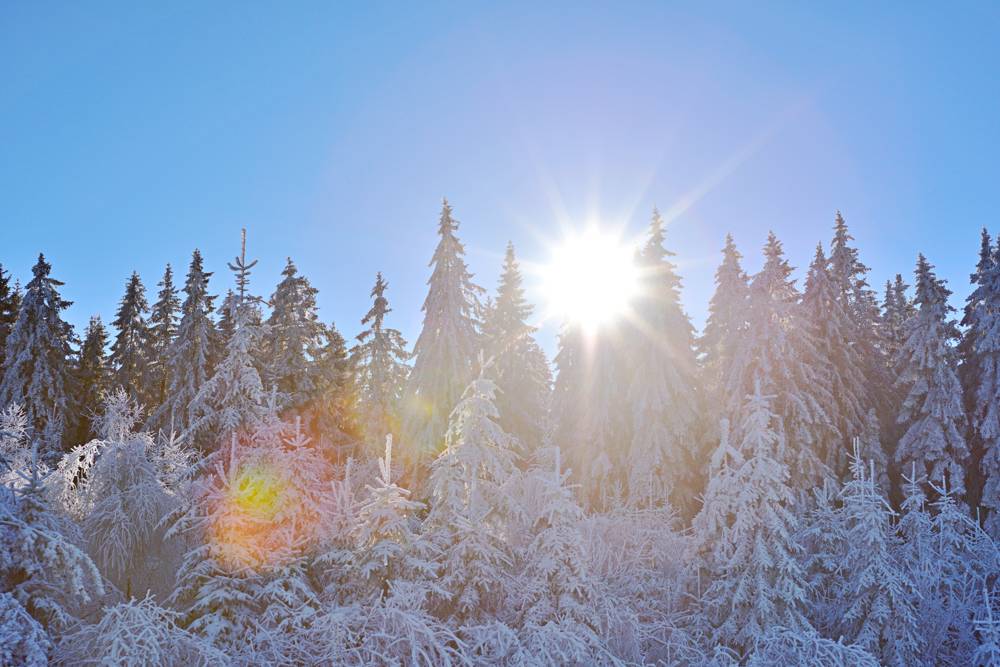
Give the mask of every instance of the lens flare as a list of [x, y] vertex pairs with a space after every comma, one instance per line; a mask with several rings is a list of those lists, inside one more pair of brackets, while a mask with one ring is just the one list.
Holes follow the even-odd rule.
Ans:
[[273, 469], [265, 465], [252, 465], [241, 470], [237, 476], [235, 485], [229, 491], [236, 506], [246, 513], [265, 519], [273, 519], [279, 510], [285, 497], [285, 490], [286, 484]]

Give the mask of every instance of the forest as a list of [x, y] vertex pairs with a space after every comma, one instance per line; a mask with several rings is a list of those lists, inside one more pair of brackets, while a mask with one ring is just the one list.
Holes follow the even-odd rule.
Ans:
[[412, 346], [392, 324], [390, 275], [374, 275], [370, 307], [352, 341], [317, 314], [316, 289], [289, 258], [274, 291], [255, 282], [245, 234], [226, 275], [213, 276], [195, 249], [182, 280], [168, 264], [153, 291], [133, 272], [110, 324], [95, 315], [82, 333], [69, 324], [58, 271], [40, 254], [30, 276], [0, 275], [0, 665], [395, 665], [1000, 666], [1000, 242], [983, 229], [980, 248], [969, 248], [970, 281], [961, 304], [922, 253], [883, 286], [874, 284], [840, 212], [810, 259], [801, 286], [777, 236], [767, 236], [761, 270], [748, 275], [733, 237], [725, 236], [707, 321], [697, 332], [681, 303], [682, 283], [663, 218], [654, 210], [633, 260], [639, 281], [625, 315], [594, 328], [566, 321], [551, 363], [539, 344], [519, 258], [509, 243], [495, 290], [475, 284], [451, 205], [442, 203], [419, 336]]

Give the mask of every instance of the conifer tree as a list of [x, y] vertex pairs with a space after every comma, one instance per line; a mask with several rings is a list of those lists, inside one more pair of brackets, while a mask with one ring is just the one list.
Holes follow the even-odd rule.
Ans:
[[907, 570], [901, 567], [897, 559], [898, 541], [892, 519], [893, 512], [879, 491], [874, 478], [874, 469], [870, 474], [865, 470], [866, 464], [856, 453], [852, 462], [853, 478], [844, 489], [843, 525], [846, 542], [849, 546], [840, 565], [844, 574], [837, 595], [843, 606], [838, 634], [879, 656], [883, 664], [899, 667], [916, 664], [920, 641], [917, 628], [915, 602], [918, 597], [917, 586]]
[[534, 337], [537, 328], [527, 323], [534, 309], [525, 299], [522, 274], [512, 243], [508, 242], [495, 302], [488, 310], [484, 326], [484, 343], [490, 366], [490, 375], [497, 387], [496, 405], [500, 416], [499, 422], [504, 431], [516, 438], [523, 452], [529, 452], [540, 445], [545, 428], [552, 381], [551, 372], [544, 354]]
[[723, 260], [715, 274], [716, 289], [709, 304], [709, 312], [704, 331], [698, 342], [698, 352], [703, 369], [704, 384], [708, 394], [718, 396], [718, 392], [724, 390], [729, 367], [734, 361], [738, 342], [746, 330], [747, 314], [746, 310], [749, 294], [748, 278], [740, 263], [742, 256], [736, 247], [731, 234], [727, 234], [723, 251]]
[[399, 408], [409, 369], [406, 362], [409, 358], [404, 338], [398, 330], [386, 327], [384, 321], [391, 309], [385, 294], [388, 285], [379, 271], [370, 295], [373, 299], [373, 305], [361, 321], [362, 326], [368, 325], [357, 337], [358, 343], [351, 349], [350, 362], [355, 371], [359, 406], [359, 425], [369, 448], [374, 448], [389, 434], [398, 434]]
[[4, 270], [0, 264], [0, 370], [4, 367], [6, 343], [8, 337], [16, 321], [21, 298], [19, 287], [10, 283], [11, 276], [9, 272]]
[[208, 294], [208, 284], [211, 273], [204, 270], [202, 257], [199, 251], [195, 249], [183, 289], [185, 296], [181, 309], [181, 317], [177, 332], [170, 347], [168, 367], [170, 382], [166, 400], [152, 416], [150, 426], [168, 432], [182, 433], [188, 430], [195, 421], [194, 400], [208, 379], [212, 369], [209, 365], [214, 328], [211, 318], [214, 297]]
[[480, 345], [477, 323], [481, 288], [475, 285], [464, 260], [464, 247], [456, 235], [459, 223], [452, 216], [451, 206], [444, 199], [438, 230], [440, 240], [429, 265], [434, 268], [428, 282], [429, 290], [423, 305], [424, 324], [413, 350], [414, 364], [408, 383], [404, 409], [403, 439], [404, 457], [412, 461], [420, 461], [437, 453], [442, 447], [448, 418], [473, 374], [473, 364]]
[[896, 274], [894, 282], [886, 281], [881, 321], [882, 339], [885, 348], [888, 367], [891, 369], [899, 350], [905, 342], [905, 323], [915, 312], [915, 308], [907, 294], [908, 285], [904, 281], [901, 274]]
[[808, 274], [802, 305], [818, 354], [816, 362], [828, 371], [829, 385], [832, 402], [826, 405], [828, 415], [837, 431], [837, 437], [832, 439], [825, 454], [825, 464], [838, 476], [847, 472], [848, 442], [866, 433], [866, 407], [870, 405], [864, 373], [864, 363], [857, 346], [852, 344], [854, 326], [830, 276], [822, 245], [818, 245]]
[[89, 441], [97, 435], [94, 426], [94, 420], [100, 414], [105, 396], [111, 387], [111, 369], [106, 356], [107, 332], [99, 316], [92, 316], [89, 322], [81, 349], [76, 379], [78, 390], [79, 409], [74, 441], [77, 444]]
[[278, 393], [280, 405], [284, 408], [295, 408], [303, 405], [316, 394], [316, 381], [312, 361], [322, 340], [323, 326], [316, 313], [316, 290], [305, 277], [299, 274], [292, 260], [288, 257], [286, 266], [282, 272], [282, 278], [270, 300], [272, 311], [267, 321], [267, 334], [263, 341], [265, 353], [265, 378], [267, 388], [275, 387]]
[[905, 396], [897, 422], [906, 429], [896, 448], [896, 461], [905, 471], [913, 461], [932, 483], [949, 488], [960, 494], [965, 490], [965, 466], [969, 458], [969, 451], [963, 434], [965, 418], [962, 406], [962, 392], [955, 368], [955, 353], [950, 343], [959, 336], [954, 323], [948, 318], [953, 309], [946, 300], [951, 293], [934, 273], [933, 268], [921, 253], [918, 257], [916, 271], [916, 303], [920, 309], [906, 324], [906, 341], [898, 356], [896, 366], [899, 372], [896, 384]]
[[126, 286], [126, 291], [120, 303], [113, 325], [118, 332], [112, 345], [110, 359], [113, 370], [112, 385], [123, 388], [131, 398], [142, 404], [147, 400], [148, 393], [147, 389], [150, 381], [150, 362], [148, 355], [150, 348], [150, 334], [146, 316], [149, 309], [145, 294], [145, 289], [137, 272], [133, 272]]
[[815, 340], [805, 320], [799, 301], [799, 294], [790, 276], [792, 269], [784, 258], [780, 241], [771, 233], [765, 246], [765, 265], [751, 280], [747, 334], [741, 337], [727, 380], [725, 395], [729, 402], [727, 409], [734, 423], [740, 423], [742, 406], [737, 397], [752, 395], [758, 382], [763, 392], [774, 395], [773, 409], [779, 418], [777, 425], [781, 432], [781, 444], [789, 450], [776, 452], [785, 464], [796, 471], [796, 484], [803, 492], [817, 484], [829, 473], [822, 452], [836, 432], [826, 411], [832, 400], [829, 369], [819, 364]]
[[510, 560], [502, 538], [509, 508], [505, 486], [516, 470], [515, 440], [498, 425], [499, 414], [495, 405], [496, 385], [483, 374], [472, 382], [452, 414], [445, 449], [431, 465], [432, 508], [427, 521], [427, 535], [440, 553], [442, 566], [440, 582], [449, 595], [449, 610], [460, 620], [488, 615], [504, 607], [504, 594], [496, 580]]
[[149, 319], [149, 352], [148, 357], [151, 367], [151, 376], [149, 400], [151, 408], [158, 407], [166, 401], [172, 378], [170, 374], [170, 351], [178, 326], [178, 313], [181, 305], [177, 290], [173, 283], [173, 274], [171, 265], [167, 263], [162, 279], [158, 284], [159, 290], [156, 301], [152, 307]]
[[770, 409], [770, 397], [761, 395], [759, 384], [741, 412], [744, 416], [737, 431], [739, 457], [723, 470], [724, 481], [716, 487], [725, 493], [736, 493], [734, 512], [727, 515], [712, 555], [712, 579], [703, 601], [716, 641], [740, 650], [748, 649], [768, 628], [779, 625], [794, 630], [802, 630], [810, 627], [804, 615], [806, 600], [806, 579], [798, 560], [802, 548], [793, 540], [799, 525], [792, 511], [793, 493], [788, 484], [790, 467], [780, 459], [782, 437], [777, 416]]
[[977, 294], [971, 310], [967, 310], [966, 359], [963, 363], [969, 365], [964, 374], [966, 389], [970, 431], [981, 454], [980, 470], [983, 482], [981, 505], [986, 509], [985, 528], [994, 539], [1000, 539], [1000, 242], [997, 242], [988, 263], [981, 258]]
[[57, 458], [63, 447], [66, 429], [71, 422], [75, 405], [71, 397], [72, 381], [70, 365], [75, 339], [71, 325], [63, 320], [61, 314], [71, 303], [60, 296], [58, 288], [64, 284], [50, 276], [51, 266], [40, 254], [38, 261], [33, 268], [33, 278], [26, 287], [17, 318], [7, 340], [6, 357], [0, 389], [0, 405], [17, 403], [23, 406], [36, 439], [41, 443], [41, 450], [47, 458]]
[[225, 349], [225, 356], [221, 359], [212, 376], [200, 388], [189, 409], [194, 418], [189, 427], [188, 437], [195, 439], [204, 447], [213, 448], [212, 442], [226, 442], [234, 434], [240, 436], [255, 432], [263, 425], [266, 414], [266, 399], [260, 376], [254, 362], [254, 353], [261, 339], [259, 308], [259, 298], [248, 294], [249, 275], [257, 260], [246, 262], [245, 230], [244, 229], [241, 254], [229, 265], [236, 278], [237, 287], [236, 298], [231, 303], [233, 321], [236, 328]]
[[626, 395], [627, 404], [631, 405], [628, 483], [628, 494], [633, 503], [645, 506], [661, 504], [672, 496], [677, 501], [691, 498], [699, 486], [696, 481], [702, 474], [695, 430], [699, 412], [693, 328], [680, 303], [681, 282], [670, 259], [674, 254], [664, 248], [663, 219], [654, 208], [647, 241], [638, 256], [641, 284], [637, 301], [634, 306], [637, 323], [631, 332], [630, 357], [632, 376]]
[[318, 445], [342, 447], [358, 442], [358, 427], [356, 423], [356, 403], [354, 371], [345, 341], [334, 323], [323, 326], [321, 342], [314, 363], [315, 390], [303, 417], [310, 433]]

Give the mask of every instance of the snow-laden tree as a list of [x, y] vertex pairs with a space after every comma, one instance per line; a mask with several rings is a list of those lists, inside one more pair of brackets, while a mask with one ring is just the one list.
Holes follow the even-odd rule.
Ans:
[[463, 621], [488, 617], [507, 604], [504, 573], [512, 561], [503, 537], [509, 506], [507, 485], [516, 470], [515, 440], [499, 426], [499, 414], [495, 404], [496, 386], [484, 372], [468, 386], [464, 395], [452, 414], [445, 447], [432, 464], [429, 481], [431, 492], [431, 511], [425, 523], [425, 535], [439, 555], [440, 575], [438, 582], [446, 591], [445, 614]]
[[124, 389], [130, 397], [142, 404], [147, 402], [149, 394], [148, 388], [151, 380], [149, 355], [150, 347], [150, 334], [147, 316], [149, 309], [145, 294], [145, 289], [137, 272], [133, 272], [126, 286], [126, 291], [120, 302], [113, 325], [117, 331], [111, 350], [110, 359], [113, 370], [112, 385]]
[[51, 632], [64, 630], [79, 618], [84, 606], [94, 602], [105, 594], [101, 576], [93, 562], [79, 546], [80, 536], [74, 533], [75, 526], [64, 521], [50, 504], [46, 496], [46, 474], [42, 472], [36, 446], [28, 469], [16, 471], [21, 483], [11, 498], [5, 494], [0, 500], [0, 589], [11, 594], [31, 616]]
[[[867, 393], [872, 405], [888, 423], [893, 419], [891, 393], [892, 379], [886, 368], [886, 359], [883, 353], [884, 345], [880, 338], [880, 326], [881, 315], [875, 291], [868, 285], [867, 276], [871, 269], [860, 261], [858, 249], [849, 245], [853, 239], [842, 216], [838, 210], [836, 217], [830, 253], [830, 276], [837, 292], [839, 300], [853, 326], [848, 343], [854, 347], [863, 364], [863, 372], [867, 382]], [[842, 434], [846, 439], [852, 434]]]
[[[746, 330], [749, 285], [748, 278], [740, 263], [742, 256], [737, 249], [731, 234], [727, 234], [723, 251], [723, 259], [715, 274], [716, 289], [709, 304], [709, 311], [704, 330], [697, 343], [698, 352], [702, 366], [703, 383], [708, 394], [715, 396], [725, 389], [730, 365], [734, 362], [738, 342]], [[727, 401], [718, 401], [724, 405]]]
[[901, 274], [896, 274], [893, 282], [886, 281], [886, 288], [882, 311], [882, 339], [885, 347], [888, 364], [891, 368], [906, 340], [906, 323], [916, 312], [916, 308], [907, 293], [909, 285], [905, 283]]
[[398, 435], [399, 410], [409, 369], [406, 363], [409, 357], [405, 340], [399, 331], [385, 326], [385, 316], [392, 311], [385, 295], [388, 284], [379, 272], [370, 294], [374, 303], [361, 321], [362, 326], [368, 326], [357, 337], [358, 342], [350, 351], [350, 361], [355, 371], [359, 414], [359, 425], [368, 448], [373, 451], [380, 446], [387, 434]]
[[391, 436], [386, 436], [385, 456], [379, 460], [379, 473], [373, 485], [367, 485], [367, 496], [359, 508], [355, 584], [360, 589], [358, 599], [363, 601], [382, 600], [391, 594], [391, 584], [395, 581], [434, 576], [437, 567], [425, 556], [426, 549], [417, 541], [421, 539], [411, 525], [411, 517], [424, 509], [424, 504], [410, 499], [410, 491], [399, 486], [392, 480], [393, 445]]
[[433, 270], [428, 282], [429, 291], [422, 307], [424, 318], [423, 327], [413, 349], [414, 365], [408, 381], [404, 409], [402, 453], [409, 463], [424, 462], [442, 449], [449, 417], [473, 374], [473, 366], [480, 344], [478, 328], [480, 287], [474, 284], [464, 259], [464, 247], [456, 235], [459, 223], [452, 216], [451, 206], [444, 199], [438, 230], [440, 240], [430, 263]]
[[140, 409], [133, 399], [120, 388], [108, 397], [100, 423], [104, 443], [101, 453], [80, 484], [85, 485], [85, 492], [91, 499], [92, 508], [84, 520], [83, 525], [91, 553], [104, 574], [129, 598], [144, 579], [149, 562], [161, 545], [157, 539], [157, 524], [172, 505], [172, 499], [160, 481], [154, 441], [148, 433], [134, 431]]
[[193, 254], [183, 290], [185, 298], [181, 307], [181, 317], [176, 334], [169, 348], [168, 359], [169, 387], [165, 401], [152, 415], [146, 427], [164, 431], [182, 433], [188, 430], [197, 418], [193, 411], [196, 407], [195, 398], [208, 380], [211, 370], [209, 366], [211, 341], [214, 335], [214, 325], [211, 318], [214, 296], [208, 295], [208, 283], [212, 273], [204, 271], [202, 256], [196, 248]]
[[630, 409], [630, 441], [628, 445], [628, 499], [637, 506], [655, 506], [665, 504], [671, 497], [677, 505], [692, 498], [702, 476], [701, 455], [695, 430], [699, 414], [699, 389], [697, 385], [693, 327], [680, 302], [681, 281], [671, 260], [674, 254], [664, 248], [663, 220], [658, 211], [654, 209], [646, 243], [637, 257], [641, 284], [634, 305], [635, 320], [629, 344], [632, 377], [625, 397]]
[[954, 322], [948, 318], [953, 309], [946, 300], [951, 293], [934, 273], [933, 268], [921, 254], [918, 258], [916, 272], [916, 303], [920, 309], [906, 324], [906, 342], [897, 357], [896, 366], [898, 370], [896, 385], [905, 395], [897, 421], [905, 430], [897, 445], [895, 458], [904, 471], [915, 461], [930, 481], [940, 486], [945, 485], [959, 495], [965, 492], [965, 467], [970, 455], [963, 433], [965, 421], [961, 387], [955, 368], [955, 353], [951, 343], [958, 335]]
[[839, 593], [842, 586], [843, 566], [845, 555], [849, 548], [844, 522], [844, 514], [840, 509], [838, 488], [833, 481], [828, 479], [814, 491], [809, 509], [803, 517], [796, 540], [802, 547], [802, 563], [808, 585], [809, 597], [806, 613], [812, 627], [825, 636], [834, 636], [840, 624], [843, 610]]
[[[718, 486], [725, 493], [736, 492], [734, 510], [725, 517], [710, 555], [710, 583], [701, 602], [715, 640], [738, 650], [747, 650], [769, 627], [782, 626], [798, 632], [810, 627], [805, 615], [807, 582], [798, 558], [802, 549], [794, 540], [799, 525], [792, 509], [794, 498], [789, 482], [789, 466], [780, 458], [781, 438], [777, 416], [770, 409], [771, 397], [762, 395], [759, 385], [742, 410], [744, 416], [737, 430], [739, 458], [733, 457], [719, 474], [723, 479]], [[706, 506], [714, 500], [706, 498]]]
[[0, 592], [0, 665], [20, 665], [24, 667], [46, 667], [49, 663], [49, 655], [52, 649], [52, 640], [39, 622], [31, 616], [14, 596], [7, 592]]
[[181, 628], [179, 614], [158, 605], [150, 595], [138, 600], [134, 599], [107, 607], [97, 623], [78, 627], [61, 638], [56, 657], [59, 664], [127, 665], [166, 665], [217, 666], [230, 664], [229, 657], [200, 638]]
[[5, 359], [6, 341], [17, 319], [21, 298], [19, 286], [10, 284], [11, 276], [10, 272], [4, 270], [0, 263], [0, 370], [4, 367]]
[[512, 243], [508, 242], [494, 304], [487, 310], [483, 327], [486, 356], [491, 362], [488, 373], [497, 386], [496, 404], [499, 415], [499, 423], [503, 430], [516, 438], [522, 452], [527, 453], [540, 446], [546, 428], [552, 377], [548, 362], [534, 335], [538, 328], [528, 323], [534, 309], [525, 299], [522, 274]]
[[806, 281], [802, 302], [805, 318], [809, 325], [817, 353], [816, 363], [827, 370], [830, 393], [832, 401], [826, 405], [826, 411], [838, 435], [831, 439], [825, 455], [825, 463], [838, 477], [847, 472], [848, 443], [865, 433], [867, 422], [866, 411], [871, 402], [867, 389], [860, 347], [853, 342], [855, 337], [854, 324], [845, 302], [831, 278], [822, 245], [818, 245]]
[[316, 301], [317, 290], [310, 284], [307, 278], [299, 274], [295, 265], [289, 257], [279, 282], [270, 300], [271, 314], [267, 321], [267, 331], [261, 343], [264, 351], [264, 377], [267, 388], [276, 387], [282, 408], [299, 408], [316, 395], [316, 379], [312, 361], [322, 341], [323, 325], [318, 319]]
[[6, 355], [0, 387], [0, 407], [16, 402], [24, 407], [32, 429], [32, 437], [40, 443], [40, 450], [47, 459], [57, 459], [61, 451], [75, 405], [71, 395], [72, 381], [70, 360], [72, 356], [75, 339], [71, 325], [62, 319], [62, 313], [71, 303], [60, 296], [58, 288], [64, 284], [50, 276], [51, 266], [41, 254], [33, 268], [33, 277], [26, 287], [16, 320], [6, 341]]
[[76, 377], [78, 409], [74, 443], [86, 442], [96, 436], [94, 424], [100, 413], [106, 393], [111, 389], [111, 368], [106, 355], [106, 348], [108, 337], [107, 332], [99, 316], [92, 316], [85, 333], [76, 370]]
[[916, 664], [921, 642], [916, 622], [917, 585], [908, 572], [898, 561], [898, 540], [893, 524], [893, 512], [887, 501], [883, 498], [874, 478], [874, 470], [868, 471], [865, 463], [856, 453], [852, 465], [853, 478], [845, 487], [843, 493], [842, 526], [848, 547], [843, 553], [841, 584], [834, 590], [842, 606], [839, 630], [836, 634], [878, 656], [883, 664], [901, 667]]
[[826, 409], [831, 403], [830, 370], [820, 363], [815, 339], [800, 307], [799, 294], [791, 277], [792, 268], [785, 259], [780, 241], [770, 232], [764, 250], [765, 264], [752, 280], [748, 305], [748, 332], [740, 337], [724, 394], [729, 403], [726, 408], [734, 423], [741, 423], [743, 408], [753, 404], [744, 402], [746, 396], [754, 394], [757, 383], [762, 393], [773, 396], [772, 408], [777, 416], [778, 449], [772, 453], [796, 473], [790, 482], [803, 496], [829, 473], [822, 453], [836, 432]]
[[147, 357], [150, 363], [149, 408], [154, 409], [166, 402], [172, 378], [170, 372], [170, 350], [178, 328], [178, 315], [181, 305], [177, 290], [173, 282], [172, 266], [168, 263], [158, 287], [157, 299], [151, 308], [148, 322], [149, 332]]
[[[319, 448], [333, 447], [338, 448], [351, 447], [360, 440], [356, 423], [357, 403], [355, 376], [345, 339], [333, 323], [323, 327], [321, 344], [314, 362], [315, 394], [303, 411], [303, 419], [306, 429]], [[331, 454], [335, 458], [339, 458], [339, 454]]]
[[[965, 356], [960, 369], [966, 395], [971, 439], [981, 454], [981, 471], [983, 483], [981, 502], [986, 511], [985, 528], [995, 539], [1000, 540], [1000, 241], [987, 257], [981, 256], [975, 280], [977, 286], [967, 305], [964, 323], [967, 327], [963, 340]], [[988, 244], [988, 237], [984, 232], [984, 243]]]
[[199, 388], [187, 410], [192, 419], [184, 436], [205, 449], [212, 449], [229, 440], [230, 436], [252, 433], [262, 427], [266, 413], [266, 398], [264, 388], [255, 361], [255, 354], [264, 333], [260, 324], [259, 299], [250, 295], [248, 291], [250, 269], [256, 264], [256, 260], [247, 263], [245, 253], [245, 232], [242, 253], [229, 266], [235, 275], [238, 289], [237, 298], [230, 303], [235, 330], [226, 345], [224, 357], [220, 360], [212, 376]]
[[844, 643], [843, 638], [837, 641], [826, 638], [811, 629], [796, 631], [778, 626], [770, 629], [756, 640], [754, 648], [746, 663], [746, 667], [771, 667], [775, 665], [808, 665], [812, 667], [879, 667], [880, 663], [876, 657], [858, 645]]
[[983, 585], [983, 604], [974, 622], [980, 638], [980, 644], [974, 652], [972, 666], [977, 667], [995, 667], [1000, 664], [1000, 619], [994, 609], [996, 605], [992, 600], [988, 587]]

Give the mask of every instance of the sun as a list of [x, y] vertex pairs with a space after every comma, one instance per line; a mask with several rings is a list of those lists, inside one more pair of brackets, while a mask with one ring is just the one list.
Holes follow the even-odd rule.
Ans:
[[550, 315], [576, 324], [592, 332], [626, 314], [639, 286], [639, 273], [635, 261], [635, 248], [616, 235], [592, 227], [581, 233], [570, 237], [554, 248], [551, 259], [542, 269], [542, 284]]

